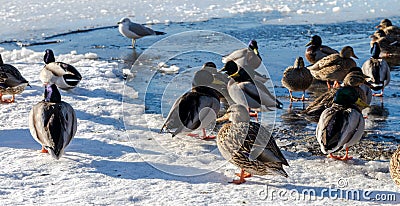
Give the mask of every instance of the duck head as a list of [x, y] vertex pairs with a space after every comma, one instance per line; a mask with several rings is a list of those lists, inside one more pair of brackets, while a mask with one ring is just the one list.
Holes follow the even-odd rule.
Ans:
[[378, 43], [376, 42], [373, 43], [370, 53], [371, 51], [371, 57], [376, 59], [379, 58], [381, 50], [380, 51], [380, 47]]
[[299, 69], [304, 68], [304, 61], [302, 57], [297, 57], [294, 63], [294, 68]]
[[387, 27], [392, 26], [392, 22], [388, 19], [383, 19], [380, 23], [380, 24], [375, 27], [378, 28], [382, 28], [383, 29]]
[[314, 35], [313, 37], [312, 35], [310, 42], [309, 42], [304, 46], [311, 46], [309, 45], [319, 47], [322, 45], [322, 40], [320, 36], [316, 35]]
[[45, 50], [44, 61], [47, 65], [48, 64], [52, 62], [55, 62], [55, 59], [53, 51], [51, 49], [47, 49]]
[[345, 46], [345, 48], [344, 46], [340, 52], [340, 56], [344, 58], [348, 58], [352, 57], [358, 59], [358, 58], [355, 54], [353, 48], [350, 46]]
[[224, 71], [227, 74], [232, 77], [235, 77], [239, 75], [238, 71], [239, 69], [238, 65], [233, 61], [231, 60], [232, 61], [228, 61], [220, 71]]
[[45, 84], [44, 99], [45, 97], [44, 101], [47, 102], [56, 103], [61, 102], [61, 95], [56, 85], [54, 84], [47, 84], [46, 86]]
[[349, 86], [344, 86], [346, 87], [339, 88], [336, 93], [334, 97], [334, 103], [345, 106], [357, 105], [358, 107], [362, 109], [368, 107], [369, 105], [359, 98], [359, 96], [357, 92], [353, 87]]
[[256, 40], [251, 40], [248, 45], [248, 48], [252, 50], [253, 50], [254, 53], [261, 59], [258, 49], [258, 45]]

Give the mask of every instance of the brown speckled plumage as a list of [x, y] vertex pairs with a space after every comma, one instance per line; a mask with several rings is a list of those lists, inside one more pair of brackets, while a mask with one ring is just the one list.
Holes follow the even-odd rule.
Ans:
[[316, 79], [326, 81], [342, 81], [347, 74], [351, 68], [356, 67], [356, 62], [350, 57], [358, 58], [354, 53], [353, 47], [346, 46], [341, 50], [340, 54], [333, 54], [326, 57], [320, 60], [313, 65], [309, 67], [311, 73]]
[[298, 57], [295, 62], [293, 66], [288, 67], [284, 72], [282, 79], [281, 78], [282, 85], [290, 91], [305, 91], [311, 84], [313, 80], [313, 76], [312, 76], [310, 71], [304, 66], [304, 62], [302, 57]]
[[[237, 123], [226, 123], [220, 130], [217, 137], [217, 145], [223, 157], [233, 164], [243, 169], [252, 174], [259, 175], [266, 175], [279, 174], [285, 177], [289, 177], [281, 165], [288, 165], [287, 161], [284, 157], [270, 132], [268, 132], [265, 128], [254, 122], [241, 122]], [[257, 148], [262, 152], [253, 160], [250, 157], [250, 150]], [[257, 134], [259, 134], [258, 138], [262, 138], [261, 142], [269, 139], [268, 143], [264, 145], [256, 143]], [[260, 142], [258, 139], [257, 142]]]
[[399, 188], [400, 186], [400, 147], [398, 147], [398, 148], [393, 154], [390, 161], [390, 174], [393, 180]]
[[370, 44], [372, 48], [373, 44], [373, 43], [377, 42], [379, 44], [381, 51], [380, 57], [386, 61], [390, 66], [396, 66], [400, 65], [400, 36], [386, 35], [384, 31], [382, 30], [378, 30], [371, 36], [371, 40]]
[[306, 50], [305, 55], [306, 59], [312, 64], [316, 63], [316, 62], [325, 57], [332, 54], [338, 53], [339, 52], [327, 46], [323, 45], [322, 44], [322, 39], [318, 35], [314, 35], [311, 39], [311, 41], [305, 46], [309, 46]]

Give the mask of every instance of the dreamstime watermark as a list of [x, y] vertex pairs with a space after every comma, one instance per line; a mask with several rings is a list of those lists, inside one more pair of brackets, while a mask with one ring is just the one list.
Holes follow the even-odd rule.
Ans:
[[266, 200], [271, 201], [275, 200], [282, 201], [320, 201], [325, 199], [336, 200], [352, 200], [357, 201], [394, 202], [398, 201], [397, 198], [396, 193], [388, 193], [370, 190], [348, 189], [348, 179], [339, 179], [336, 184], [330, 186], [325, 188], [318, 187], [314, 188], [308, 187], [298, 187], [290, 189], [286, 188], [279, 189], [266, 185], [261, 189], [257, 191], [257, 195], [259, 199], [264, 201]]

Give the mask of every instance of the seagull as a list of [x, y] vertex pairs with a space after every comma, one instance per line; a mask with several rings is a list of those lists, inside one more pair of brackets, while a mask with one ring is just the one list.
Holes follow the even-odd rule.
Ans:
[[156, 31], [137, 23], [131, 22], [129, 18], [123, 18], [117, 23], [119, 26], [119, 32], [124, 36], [128, 38], [132, 39], [132, 47], [135, 48], [135, 43], [136, 39], [142, 38], [142, 37], [150, 35], [162, 35], [166, 34], [164, 32]]

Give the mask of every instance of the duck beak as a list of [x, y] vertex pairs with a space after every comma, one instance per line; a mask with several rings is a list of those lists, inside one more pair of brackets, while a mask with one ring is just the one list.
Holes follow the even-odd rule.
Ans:
[[230, 116], [228, 111], [224, 116], [221, 117], [216, 119], [217, 124], [218, 123], [226, 121], [228, 121]]
[[306, 47], [311, 45], [312, 43], [312, 41], [309, 42], [305, 45]]
[[253, 50], [256, 55], [259, 55], [259, 53], [257, 49], [255, 49]]
[[237, 72], [229, 76], [232, 77], [239, 77], [240, 75], [239, 76], [239, 71], [237, 71]]
[[365, 108], [370, 106], [369, 105], [359, 98], [358, 98], [355, 104], [359, 107], [361, 108]]
[[353, 52], [352, 57], [353, 57], [357, 59], [359, 59]]

